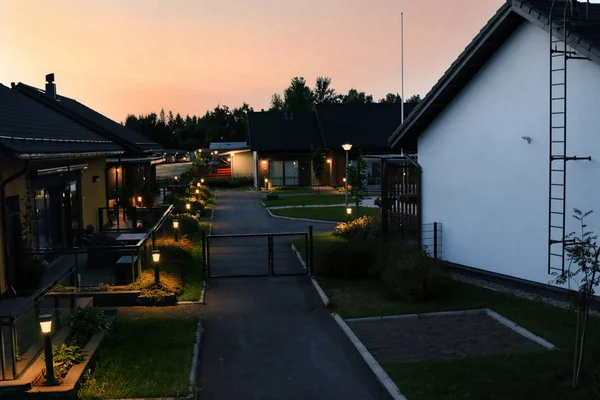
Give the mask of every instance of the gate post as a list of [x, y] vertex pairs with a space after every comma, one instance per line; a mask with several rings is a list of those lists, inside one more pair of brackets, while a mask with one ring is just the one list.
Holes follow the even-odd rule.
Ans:
[[313, 240], [313, 226], [311, 225], [309, 226], [308, 241], [308, 246], [309, 250], [307, 254], [308, 262], [308, 266], [309, 276], [313, 277], [314, 269], [314, 261]]
[[434, 259], [437, 259], [438, 257], [438, 224], [439, 223], [435, 222], [433, 224], [433, 229], [434, 233], [433, 238], [433, 247], [434, 245], [433, 253]]
[[210, 277], [210, 237], [206, 237], [206, 244], [205, 246], [206, 248], [205, 259], [206, 277], [207, 281]]
[[268, 240], [268, 256], [269, 272], [269, 276], [273, 276], [274, 274], [274, 263], [273, 256], [274, 258], [273, 249], [273, 236], [274, 235], [270, 234], [267, 236]]
[[204, 230], [202, 230], [201, 241], [202, 261], [202, 266], [204, 274], [206, 280], [208, 277], [207, 271], [206, 256], [206, 234]]

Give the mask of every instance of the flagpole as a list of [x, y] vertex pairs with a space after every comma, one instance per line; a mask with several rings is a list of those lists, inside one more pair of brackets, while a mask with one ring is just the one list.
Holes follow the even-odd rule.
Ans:
[[403, 123], [404, 119], [404, 101], [405, 103], [404, 96], [404, 34], [403, 15], [403, 11], [401, 14], [401, 123]]

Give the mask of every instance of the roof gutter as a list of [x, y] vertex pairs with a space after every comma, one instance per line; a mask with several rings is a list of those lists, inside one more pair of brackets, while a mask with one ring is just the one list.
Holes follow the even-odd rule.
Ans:
[[72, 153], [26, 153], [18, 155], [17, 158], [23, 160], [32, 160], [54, 158], [64, 158], [85, 157], [102, 156], [119, 155], [125, 153], [122, 149], [121, 151], [108, 151], [94, 152]]
[[8, 276], [10, 268], [7, 267], [7, 256], [8, 252], [7, 235], [7, 218], [6, 195], [5, 190], [7, 185], [27, 173], [30, 166], [27, 160], [24, 167], [20, 170], [0, 182], [0, 212], [2, 219], [1, 230], [2, 228], [2, 246], [3, 252], [2, 261], [5, 267], [5, 275], [7, 286], [10, 284], [12, 277]]

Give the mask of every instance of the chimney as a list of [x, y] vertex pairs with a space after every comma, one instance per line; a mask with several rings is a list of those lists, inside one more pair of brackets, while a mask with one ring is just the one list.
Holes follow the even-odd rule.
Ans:
[[46, 82], [45, 89], [46, 95], [55, 100], [56, 98], [56, 86], [54, 83], [54, 73], [52, 73], [46, 75]]

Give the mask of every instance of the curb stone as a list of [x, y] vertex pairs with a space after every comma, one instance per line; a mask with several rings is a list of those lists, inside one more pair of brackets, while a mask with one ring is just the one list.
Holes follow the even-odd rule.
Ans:
[[[317, 281], [313, 278], [311, 276], [311, 282], [319, 295], [325, 307], [329, 306], [329, 299], [328, 297]], [[306, 264], [294, 244], [290, 246], [295, 253], [302, 266], [303, 266], [306, 271], [308, 269], [307, 268]]]
[[202, 337], [202, 333], [203, 329], [200, 321], [198, 321], [193, 350], [192, 360], [192, 364], [190, 372], [190, 377], [188, 390], [189, 392], [189, 398], [193, 398], [196, 385], [196, 377], [198, 372], [200, 345]]
[[407, 398], [403, 395], [393, 381], [358, 338], [342, 318], [337, 313], [332, 313], [331, 315], [347, 336], [363, 358], [377, 378], [386, 389], [394, 400], [407, 400]]

